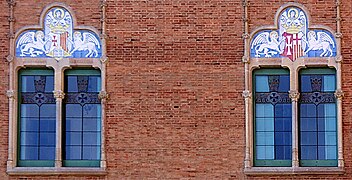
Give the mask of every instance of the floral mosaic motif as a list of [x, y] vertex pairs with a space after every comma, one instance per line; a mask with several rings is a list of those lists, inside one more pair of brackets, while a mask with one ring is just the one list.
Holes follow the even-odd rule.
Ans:
[[329, 57], [336, 56], [336, 41], [331, 32], [323, 29], [308, 29], [308, 23], [307, 16], [303, 10], [297, 7], [288, 7], [281, 12], [278, 19], [278, 30], [263, 30], [256, 33], [253, 37], [250, 45], [251, 51], [251, 57], [262, 58], [273, 58], [286, 57], [293, 61], [300, 57]]
[[54, 7], [47, 12], [44, 19], [44, 29], [36, 30], [33, 29], [22, 32], [18, 37], [16, 41], [16, 56], [19, 57], [46, 58], [51, 57], [59, 60], [63, 58], [100, 58], [102, 53], [100, 39], [97, 34], [89, 30], [74, 30], [72, 16], [66, 8], [58, 7]]

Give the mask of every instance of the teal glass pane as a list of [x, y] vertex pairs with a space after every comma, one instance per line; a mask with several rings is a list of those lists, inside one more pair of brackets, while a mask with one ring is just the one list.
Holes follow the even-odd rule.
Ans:
[[336, 90], [336, 88], [335, 75], [324, 75], [323, 78], [323, 91], [325, 92], [329, 91], [331, 92]]
[[256, 87], [255, 91], [258, 92], [269, 92], [269, 89], [268, 76], [257, 76], [259, 75], [255, 76], [256, 80], [255, 79], [256, 84], [255, 87]]

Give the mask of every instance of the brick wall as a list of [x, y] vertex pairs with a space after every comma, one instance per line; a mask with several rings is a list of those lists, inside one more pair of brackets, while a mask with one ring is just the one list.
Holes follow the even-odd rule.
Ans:
[[[107, 71], [107, 90], [110, 96], [107, 106], [106, 124], [107, 179], [138, 179], [147, 178], [170, 179], [190, 178], [203, 179], [279, 179], [286, 178], [299, 179], [308, 178], [335, 179], [352, 177], [352, 144], [352, 113], [349, 109], [351, 105], [352, 68], [350, 50], [352, 25], [349, 21], [352, 9], [350, 0], [342, 0], [342, 31], [343, 35], [342, 52], [344, 57], [343, 72], [343, 89], [345, 93], [343, 116], [346, 175], [336, 176], [244, 176], [243, 171], [245, 136], [244, 101], [242, 97], [244, 86], [244, 66], [241, 60], [243, 53], [243, 9], [241, 0], [129, 0], [108, 0], [107, 15], [107, 32], [109, 37], [107, 45], [109, 60]], [[276, 0], [251, 0], [249, 9], [250, 31], [262, 25], [272, 25], [276, 11], [283, 4], [290, 1]], [[16, 20], [15, 25], [16, 30], [24, 26], [38, 24], [40, 11], [54, 0], [16, 0], [15, 15]], [[98, 0], [63, 0], [74, 11], [78, 25], [88, 25], [100, 29], [100, 9]], [[334, 0], [300, 0], [295, 2], [303, 3], [311, 15], [311, 23], [325, 25], [336, 30]], [[0, 92], [0, 111], [4, 114], [0, 118], [0, 177], [15, 179], [42, 179], [42, 176], [6, 176], [6, 169], [8, 132], [8, 104], [5, 94]], [[6, 57], [9, 49], [6, 34], [8, 30], [8, 7], [6, 1], [1, 1], [0, 6], [0, 55], [2, 62], [0, 77], [0, 91], [5, 92], [8, 86]], [[44, 178], [69, 179], [97, 179], [106, 177], [69, 176], [61, 175], [59, 176], [48, 176]]]

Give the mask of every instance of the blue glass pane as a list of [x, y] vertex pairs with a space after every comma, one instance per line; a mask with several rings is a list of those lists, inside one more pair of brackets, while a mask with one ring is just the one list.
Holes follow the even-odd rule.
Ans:
[[304, 160], [313, 160], [317, 158], [317, 150], [316, 146], [301, 146], [301, 159]]
[[21, 104], [21, 117], [39, 117], [39, 106], [38, 106], [35, 104]]
[[256, 81], [256, 87], [255, 91], [258, 92], [269, 92], [268, 76], [255, 76], [256, 80], [255, 83]]
[[84, 118], [83, 123], [83, 131], [100, 131], [100, 118]]
[[66, 132], [66, 145], [81, 145], [82, 143], [81, 139], [82, 137], [82, 133], [80, 132]]
[[316, 117], [316, 106], [313, 104], [301, 104], [300, 107], [300, 113], [301, 117]]
[[43, 146], [55, 146], [55, 133], [40, 133], [40, 145]]
[[82, 118], [66, 118], [66, 131], [81, 131], [82, 129]]
[[256, 159], [262, 160], [267, 158], [265, 156], [266, 152], [265, 154], [266, 151], [265, 146], [256, 146]]
[[280, 160], [290, 160], [291, 158], [291, 146], [276, 146], [275, 149], [275, 159]]
[[98, 146], [84, 146], [83, 149], [83, 159], [88, 160], [100, 160], [100, 147]]
[[301, 145], [317, 145], [317, 132], [301, 132]]
[[100, 145], [100, 133], [98, 132], [83, 132], [83, 145]]
[[45, 93], [46, 92], [53, 92], [54, 90], [54, 77], [52, 76], [46, 76]]
[[82, 117], [82, 106], [79, 104], [66, 104], [66, 117]]
[[318, 145], [337, 145], [337, 144], [336, 140], [337, 142], [336, 132], [318, 132]]
[[21, 122], [20, 123], [21, 127], [21, 131], [38, 131], [39, 129], [39, 122], [38, 118], [21, 118]]
[[266, 159], [271, 160], [275, 158], [274, 146], [257, 146], [256, 149], [257, 154], [255, 155], [257, 155], [257, 159]]
[[334, 104], [320, 104], [317, 106], [318, 110], [318, 117], [336, 117], [336, 105]]
[[38, 141], [39, 137], [38, 138], [38, 133], [34, 132], [21, 132], [21, 145], [32, 145], [36, 146], [38, 145]]
[[335, 146], [325, 146], [325, 159], [336, 160], [337, 158], [337, 147]]
[[21, 146], [20, 159], [23, 160], [38, 160], [38, 147], [26, 146]]
[[85, 104], [83, 107], [83, 117], [101, 117], [101, 105], [99, 104]]
[[40, 116], [43, 117], [56, 117], [56, 105], [54, 104], [42, 104], [40, 108]]
[[291, 117], [292, 115], [291, 111], [292, 112], [291, 104], [276, 104], [275, 109], [275, 117]]
[[292, 132], [275, 132], [275, 145], [291, 145], [291, 139], [292, 141], [291, 133]]
[[333, 92], [337, 89], [336, 88], [335, 75], [324, 75], [323, 78], [323, 91], [326, 92], [328, 91]]
[[301, 92], [312, 92], [311, 85], [310, 76], [304, 75], [302, 75], [301, 78]]
[[316, 119], [314, 118], [300, 118], [300, 130], [303, 131], [316, 131], [317, 129]]
[[55, 118], [41, 118], [40, 123], [40, 131], [48, 131], [55, 132], [56, 120]]
[[39, 152], [39, 156], [40, 160], [54, 160], [55, 158], [55, 147], [40, 147]]
[[81, 146], [66, 146], [66, 148], [65, 159], [70, 160], [81, 160]]
[[21, 92], [35, 92], [34, 80], [34, 76], [22, 76], [21, 83], [22, 81], [21, 86], [22, 86], [21, 89], [22, 89]]
[[279, 92], [288, 92], [290, 88], [290, 81], [289, 76], [285, 76], [281, 75], [280, 78], [279, 90], [278, 88]]
[[67, 81], [68, 85], [67, 86], [68, 92], [78, 92], [77, 80], [77, 76], [65, 76], [67, 77]]
[[259, 145], [274, 145], [274, 132], [257, 132], [256, 135], [256, 144]]
[[100, 82], [100, 77], [98, 76], [89, 76], [88, 91], [89, 92], [99, 92], [100, 90], [101, 85]]
[[256, 117], [274, 117], [274, 106], [271, 104], [256, 104]]
[[336, 131], [336, 118], [318, 118], [319, 126], [318, 125], [319, 129], [317, 130], [322, 131]]
[[291, 125], [292, 127], [291, 119], [292, 118], [275, 118], [275, 131], [291, 131]]

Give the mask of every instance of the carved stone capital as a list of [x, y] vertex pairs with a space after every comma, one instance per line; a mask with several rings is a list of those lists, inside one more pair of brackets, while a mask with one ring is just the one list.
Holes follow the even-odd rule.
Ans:
[[243, 56], [242, 58], [242, 62], [245, 63], [249, 63], [249, 57], [247, 56]]
[[105, 91], [100, 91], [99, 96], [98, 94], [99, 99], [103, 100], [104, 98], [105, 100], [108, 99], [109, 96], [107, 92]]
[[15, 35], [13, 32], [11, 32], [7, 34], [7, 38], [10, 39], [14, 39]]
[[8, 90], [7, 89], [6, 94], [9, 99], [14, 99], [15, 97], [16, 92], [13, 90]]
[[344, 98], [344, 93], [341, 89], [337, 89], [334, 94], [337, 99], [342, 100], [343, 96]]
[[342, 38], [342, 33], [335, 33], [335, 37], [338, 38]]
[[242, 96], [246, 99], [250, 99], [251, 97], [251, 92], [247, 90], [245, 90], [244, 92], [243, 90]]
[[6, 58], [6, 59], [9, 63], [13, 62], [14, 58], [14, 56], [12, 55], [8, 55]]
[[338, 17], [334, 19], [338, 22], [342, 20], [340, 19], [342, 18]]
[[247, 33], [246, 33], [242, 35], [243, 39], [248, 39], [249, 38], [249, 34]]
[[343, 61], [343, 57], [341, 56], [336, 56], [335, 58], [335, 62], [340, 63]]
[[7, 0], [8, 5], [11, 6], [15, 6], [16, 4], [15, 0]]
[[10, 22], [14, 22], [15, 20], [15, 18], [13, 17], [8, 17], [8, 21]]
[[243, 7], [248, 7], [250, 5], [248, 1], [247, 0], [243, 0], [243, 4], [242, 2]]
[[55, 98], [58, 99], [63, 99], [65, 97], [65, 93], [64, 92], [60, 90], [55, 90], [57, 91], [53, 91], [54, 95]]
[[100, 60], [102, 63], [106, 63], [108, 61], [108, 57], [104, 55], [104, 56], [101, 57]]
[[290, 91], [289, 92], [289, 97], [290, 97], [292, 101], [297, 102], [300, 96], [300, 93], [298, 91], [294, 90]]
[[107, 1], [105, 0], [101, 0], [100, 3], [101, 8], [108, 6], [107, 5]]
[[341, 5], [339, 4], [341, 4], [339, 0], [337, 0], [335, 3], [336, 8], [337, 7]]

